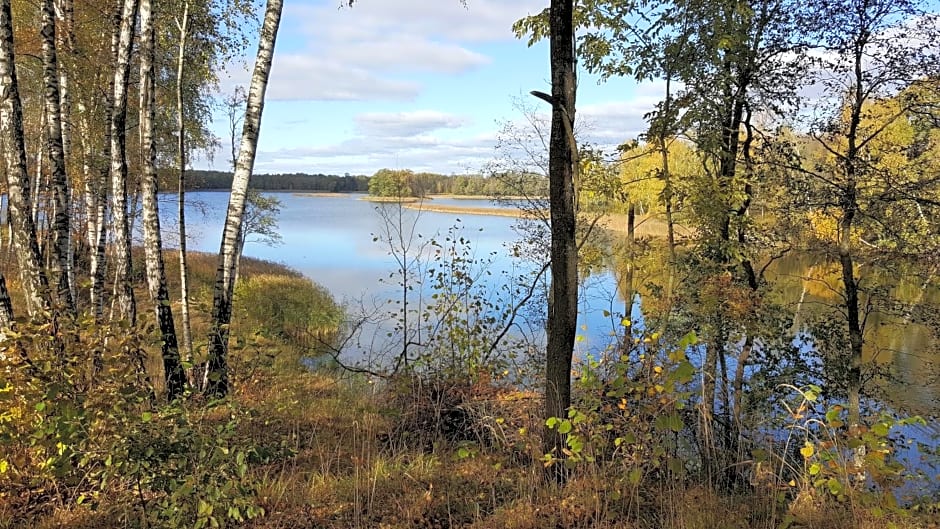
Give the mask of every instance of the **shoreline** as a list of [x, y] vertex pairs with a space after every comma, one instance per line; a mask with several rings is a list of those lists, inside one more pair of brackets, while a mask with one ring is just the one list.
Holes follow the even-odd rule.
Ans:
[[[448, 204], [433, 204], [433, 197], [453, 199], [478, 200], [492, 200], [493, 197], [464, 195], [440, 194], [422, 199], [417, 197], [373, 197], [365, 194], [357, 199], [377, 203], [400, 203], [407, 209], [437, 213], [492, 216], [515, 218], [525, 218], [527, 214], [524, 210], [515, 208], [478, 207]], [[642, 237], [666, 238], [668, 229], [665, 220], [655, 215], [638, 215], [635, 222], [635, 236]], [[608, 213], [601, 216], [596, 226], [617, 233], [627, 233], [627, 215], [622, 213]], [[294, 196], [331, 198], [352, 196], [354, 193], [298, 192]], [[675, 223], [674, 227], [676, 239], [686, 239], [694, 235], [691, 229]]]
[[435, 205], [425, 203], [421, 204], [407, 203], [403, 206], [408, 209], [440, 213], [448, 213], [506, 217], [517, 218], [525, 218], [526, 212], [522, 210], [514, 208], [497, 208], [475, 207], [451, 205]]

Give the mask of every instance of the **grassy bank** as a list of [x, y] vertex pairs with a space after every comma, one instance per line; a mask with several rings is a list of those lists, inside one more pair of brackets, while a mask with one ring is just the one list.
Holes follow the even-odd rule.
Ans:
[[[673, 367], [656, 365], [620, 402], [607, 402], [585, 416], [573, 415], [568, 429], [591, 441], [582, 447], [571, 445], [565, 483], [554, 481], [541, 448], [540, 396], [482, 375], [470, 380], [439, 375], [378, 378], [327, 368], [312, 372], [301, 365], [301, 358], [317, 353], [315, 343], [301, 340], [316, 333], [326, 342], [335, 319], [316, 319], [336, 309], [326, 294], [296, 273], [272, 263], [245, 260], [230, 343], [234, 393], [225, 401], [210, 403], [195, 395], [174, 406], [155, 404], [127, 360], [128, 351], [140, 346], [156, 359], [153, 335], [135, 336], [124, 328], [77, 327], [65, 358], [42, 340], [14, 338], [4, 344], [28, 347], [38, 369], [15, 363], [0, 367], [10, 385], [0, 383], [5, 407], [0, 413], [0, 459], [7, 462], [0, 474], [0, 528], [235, 527], [265, 528], [469, 528], [480, 529], [607, 528], [666, 529], [758, 528], [937, 528], [936, 513], [886, 506], [862, 494], [837, 497], [809, 482], [753, 472], [753, 479], [730, 489], [710, 485], [687, 456], [660, 453], [666, 437], [653, 427], [672, 395], [658, 388]], [[193, 255], [191, 277], [197, 314], [205, 314], [215, 272], [215, 255]], [[82, 382], [90, 351], [100, 351], [100, 374], [92, 389]], [[575, 391], [579, 408], [603, 394], [582, 383]], [[195, 335], [203, 341], [205, 318], [198, 319]], [[41, 336], [42, 329], [22, 326], [23, 334]], [[150, 377], [159, 378], [159, 362], [149, 363]], [[620, 435], [621, 443], [604, 444], [611, 435]]]

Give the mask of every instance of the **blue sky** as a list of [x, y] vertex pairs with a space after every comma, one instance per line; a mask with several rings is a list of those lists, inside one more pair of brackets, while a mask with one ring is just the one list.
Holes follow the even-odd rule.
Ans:
[[[454, 174], [477, 173], [493, 156], [500, 123], [523, 119], [512, 100], [521, 98], [537, 103], [528, 93], [532, 89], [549, 91], [548, 46], [544, 43], [530, 48], [511, 33], [513, 21], [544, 9], [547, 0], [470, 0], [465, 7], [457, 0], [358, 0], [354, 8], [338, 9], [339, 0], [290, 0], [285, 6], [268, 90], [255, 169], [257, 173], [286, 172], [371, 174], [384, 167]], [[613, 146], [636, 136], [644, 127], [642, 117], [660, 97], [661, 88], [652, 84], [638, 87], [628, 80], [614, 80], [598, 86], [597, 78], [580, 72], [578, 115], [588, 142]], [[196, 167], [227, 170], [228, 132], [221, 111], [213, 127], [223, 144], [213, 163], [196, 160]], [[222, 78], [223, 92], [247, 81], [248, 72], [235, 67]]]

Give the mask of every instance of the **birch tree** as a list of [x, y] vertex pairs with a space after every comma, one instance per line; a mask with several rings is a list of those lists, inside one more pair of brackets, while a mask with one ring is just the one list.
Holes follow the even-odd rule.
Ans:
[[43, 268], [30, 206], [30, 188], [23, 131], [23, 117], [22, 104], [18, 90], [13, 39], [13, 26], [10, 0], [0, 0], [0, 138], [7, 180], [8, 208], [11, 224], [13, 247], [18, 258], [21, 280], [25, 292], [27, 312], [34, 316], [49, 308], [48, 285]]
[[181, 396], [185, 388], [185, 376], [180, 359], [177, 336], [169, 297], [163, 256], [157, 195], [156, 146], [154, 138], [155, 99], [154, 58], [154, 26], [151, 0], [140, 0], [140, 131], [144, 245], [148, 288], [153, 304], [162, 342], [161, 350], [163, 362], [167, 396], [171, 400]]
[[133, 290], [130, 279], [131, 273], [131, 236], [129, 228], [127, 205], [127, 178], [126, 137], [125, 130], [127, 114], [127, 97], [131, 55], [138, 8], [138, 0], [124, 0], [122, 9], [120, 33], [117, 50], [117, 60], [114, 75], [113, 98], [113, 112], [111, 118], [110, 158], [111, 194], [111, 212], [113, 219], [115, 246], [115, 301], [117, 305], [114, 316], [126, 319], [132, 323], [136, 322], [136, 308]]
[[192, 364], [193, 354], [193, 345], [189, 304], [188, 269], [185, 208], [186, 172], [187, 159], [186, 154], [184, 103], [183, 96], [184, 72], [184, 63], [189, 24], [189, 2], [184, 2], [182, 16], [176, 21], [179, 32], [178, 48], [177, 75], [175, 89], [177, 112], [176, 118], [177, 142], [178, 198], [177, 209], [179, 240], [179, 250], [178, 254], [181, 296], [181, 317], [183, 346], [187, 360]]
[[231, 319], [232, 301], [237, 243], [243, 221], [247, 191], [254, 164], [266, 89], [284, 0], [268, 0], [263, 24], [261, 28], [257, 55], [249, 91], [238, 161], [236, 165], [220, 250], [213, 300], [213, 306], [208, 339], [209, 343], [205, 388], [208, 395], [223, 396], [229, 391], [227, 360], [229, 324]]
[[74, 304], [69, 278], [70, 263], [69, 256], [70, 223], [69, 219], [70, 197], [63, 142], [58, 66], [56, 44], [56, 21], [54, 0], [43, 0], [41, 7], [41, 27], [43, 70], [45, 130], [45, 150], [50, 164], [54, 210], [52, 236], [52, 279], [56, 286], [55, 290], [58, 303], [69, 312], [74, 312]]

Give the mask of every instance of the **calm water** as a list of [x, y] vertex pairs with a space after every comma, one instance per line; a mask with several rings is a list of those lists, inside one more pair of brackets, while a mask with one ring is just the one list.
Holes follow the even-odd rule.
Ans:
[[[245, 255], [282, 263], [301, 272], [327, 288], [339, 299], [355, 300], [388, 291], [387, 286], [380, 282], [396, 265], [393, 257], [389, 255], [388, 246], [372, 240], [384, 232], [384, 221], [376, 210], [377, 204], [360, 199], [365, 195], [315, 197], [286, 193], [270, 193], [281, 201], [281, 212], [277, 222], [284, 243], [273, 248], [249, 240], [244, 249]], [[404, 210], [404, 223], [408, 226], [414, 225], [414, 234], [427, 238], [446, 232], [448, 228], [458, 223], [462, 226], [460, 233], [469, 240], [476, 256], [482, 259], [495, 251], [493, 269], [509, 270], [512, 266], [508, 257], [508, 245], [518, 237], [512, 229], [513, 218], [475, 215], [460, 215], [423, 211], [419, 214], [410, 210]], [[194, 192], [188, 194], [188, 216], [189, 248], [196, 251], [219, 252], [222, 225], [229, 195], [225, 192]], [[477, 207], [495, 207], [490, 201], [481, 200], [438, 199], [428, 203]], [[166, 207], [173, 207], [174, 197], [168, 196], [163, 215], [169, 246], [175, 240], [171, 232], [176, 228], [173, 213], [166, 213]]]
[[[352, 303], [362, 300], [381, 302], [397, 297], [396, 278], [388, 277], [397, 266], [386, 245], [372, 240], [383, 233], [385, 222], [376, 210], [377, 204], [362, 200], [363, 195], [317, 197], [286, 193], [272, 193], [282, 202], [278, 225], [284, 244], [274, 247], [248, 241], [243, 252], [248, 256], [280, 262], [299, 271], [329, 289], [337, 299]], [[919, 413], [935, 413], [940, 402], [940, 389], [934, 376], [938, 352], [931, 336], [922, 326], [888, 326], [874, 337], [871, 350], [879, 362], [891, 364], [905, 383], [890, 389], [896, 402], [908, 403]], [[510, 258], [510, 248], [519, 236], [513, 229], [515, 218], [404, 210], [404, 223], [424, 239], [441, 236], [450, 226], [458, 225], [478, 261], [492, 261], [488, 268], [495, 288], [507, 272], [517, 275], [531, 270], [531, 266]], [[624, 307], [613, 273], [603, 269], [593, 272], [582, 289], [578, 349], [581, 354], [603, 351]], [[792, 306], [800, 300], [807, 306], [836, 302], [825, 297], [831, 292], [817, 286], [823, 278], [838, 272], [806, 256], [794, 256], [777, 262], [768, 274], [777, 294]], [[217, 253], [228, 199], [227, 192], [194, 192], [188, 194], [189, 249]], [[168, 246], [174, 243], [174, 196], [166, 195], [162, 208]], [[474, 207], [494, 207], [487, 200], [436, 199], [428, 203]], [[940, 303], [940, 293], [933, 287], [925, 291], [924, 301]], [[920, 285], [907, 285], [900, 281], [893, 289], [921, 291]], [[898, 298], [920, 299], [915, 295], [900, 292]], [[633, 306], [634, 319], [640, 318], [639, 307]], [[872, 328], [880, 327], [882, 322], [872, 321]], [[604, 310], [614, 315], [605, 318]]]
[[[396, 269], [395, 259], [389, 255], [388, 245], [372, 240], [383, 235], [386, 223], [377, 211], [377, 204], [362, 200], [362, 195], [316, 197], [286, 193], [270, 193], [282, 201], [278, 225], [284, 243], [275, 247], [250, 242], [245, 246], [244, 255], [283, 263], [326, 287], [338, 299], [354, 307], [361, 302], [382, 304], [400, 296], [389, 273]], [[892, 406], [935, 417], [940, 403], [940, 389], [935, 376], [938, 353], [932, 337], [922, 326], [886, 326], [871, 339], [870, 353], [878, 362], [890, 364], [903, 382], [888, 385], [886, 393]], [[533, 268], [510, 258], [512, 243], [520, 238], [513, 228], [515, 218], [404, 210], [404, 224], [423, 239], [442, 236], [451, 226], [460, 225], [459, 235], [467, 239], [476, 259], [490, 262], [487, 288], [496, 289], [507, 273], [518, 275]], [[600, 266], [586, 280], [581, 292], [577, 355], [602, 352], [611, 340], [610, 335], [617, 326], [625, 305], [612, 272]], [[773, 295], [780, 296], [798, 315], [803, 305], [835, 304], [831, 290], [818, 288], [819, 280], [838, 273], [825, 264], [799, 254], [777, 262], [767, 275], [775, 286]], [[189, 249], [218, 253], [228, 192], [194, 192], [188, 194]], [[895, 296], [910, 303], [940, 302], [940, 293], [934, 286], [929, 289], [895, 280]], [[166, 196], [162, 206], [168, 246], [175, 240], [175, 196]], [[940, 429], [935, 419], [929, 428], [906, 428], [903, 435], [934, 446]], [[429, 203], [470, 207], [495, 207], [489, 200], [437, 199]], [[913, 450], [898, 454], [907, 465], [935, 473]], [[632, 309], [633, 320], [643, 322], [638, 298]], [[380, 325], [371, 331], [377, 336], [386, 334]], [[880, 327], [882, 322], [872, 321], [873, 328]], [[801, 350], [812, 348], [811, 339]]]

